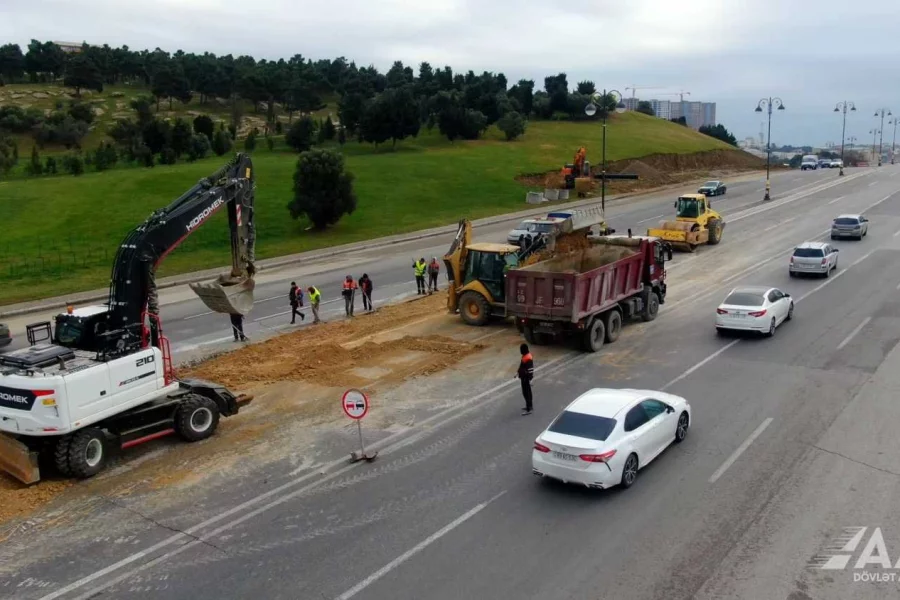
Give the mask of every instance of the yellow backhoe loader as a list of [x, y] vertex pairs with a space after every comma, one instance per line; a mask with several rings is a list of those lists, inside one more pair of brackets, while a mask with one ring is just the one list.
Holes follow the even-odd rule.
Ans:
[[699, 245], [703, 244], [716, 245], [721, 241], [724, 229], [726, 224], [722, 216], [711, 208], [709, 199], [704, 194], [687, 194], [679, 197], [675, 202], [676, 216], [675, 221], [664, 221], [656, 228], [648, 228], [647, 235], [665, 240], [671, 243], [672, 247], [679, 250], [694, 252]]

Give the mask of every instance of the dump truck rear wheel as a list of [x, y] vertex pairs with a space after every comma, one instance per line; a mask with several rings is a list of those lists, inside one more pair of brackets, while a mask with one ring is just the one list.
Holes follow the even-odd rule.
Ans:
[[53, 459], [56, 470], [62, 475], [70, 478], [73, 474], [69, 465], [69, 448], [71, 440], [70, 436], [61, 436], [56, 442], [53, 447]]
[[721, 222], [719, 219], [710, 219], [708, 223], [708, 228], [709, 232], [708, 239], [708, 245], [714, 245], [718, 244], [721, 240], [722, 235]]
[[622, 316], [618, 310], [612, 310], [606, 315], [605, 322], [605, 339], [606, 343], [614, 343], [620, 336], [622, 328]]
[[175, 428], [177, 433], [188, 442], [195, 442], [211, 437], [217, 428], [220, 416], [218, 405], [212, 400], [203, 396], [194, 395], [187, 398], [178, 409], [175, 419]]
[[647, 322], [652, 321], [657, 317], [659, 309], [659, 298], [655, 292], [650, 292], [646, 297], [641, 317], [643, 321]]
[[107, 445], [105, 436], [102, 430], [90, 427], [78, 431], [72, 434], [68, 447], [68, 463], [71, 474], [76, 477], [83, 479], [91, 477], [103, 470], [107, 461]]
[[590, 326], [583, 332], [582, 345], [582, 349], [588, 352], [597, 352], [602, 348], [606, 333], [606, 329], [604, 325], [603, 320], [598, 318], [593, 320]]
[[485, 298], [479, 293], [472, 291], [466, 291], [460, 298], [459, 307], [460, 313], [464, 321], [469, 325], [480, 326], [487, 324], [490, 316], [490, 308]]

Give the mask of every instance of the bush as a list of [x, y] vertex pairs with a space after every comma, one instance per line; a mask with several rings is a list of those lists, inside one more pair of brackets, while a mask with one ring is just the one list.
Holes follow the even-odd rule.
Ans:
[[198, 115], [193, 121], [193, 129], [196, 134], [204, 134], [211, 143], [216, 129], [211, 118], [206, 115]]
[[192, 162], [206, 157], [212, 148], [209, 140], [204, 133], [203, 135], [199, 133], [192, 136], [188, 150], [188, 160]]
[[101, 142], [95, 153], [94, 160], [94, 166], [97, 171], [104, 171], [114, 166], [119, 158], [116, 149], [112, 144], [105, 142]]
[[330, 141], [335, 139], [336, 133], [336, 128], [330, 116], [323, 119], [323, 135], [324, 139]]
[[275, 145], [275, 141], [273, 137], [269, 136], [270, 137], [266, 137], [266, 143], [269, 151], [275, 150], [274, 149]]
[[232, 140], [229, 134], [220, 128], [214, 135], [211, 147], [214, 153], [218, 156], [222, 156], [227, 153], [232, 149]]
[[37, 146], [33, 146], [30, 161], [26, 168], [27, 175], [36, 176], [40, 176], [43, 172], [43, 168], [38, 151]]
[[18, 151], [16, 143], [12, 139], [12, 138], [0, 137], [0, 172], [7, 174], [15, 165], [18, 161]]
[[283, 132], [284, 128], [282, 123], [280, 120], [275, 122], [275, 130], [276, 134], [281, 135]]
[[236, 138], [236, 134], [237, 130], [236, 126], [233, 123], [228, 125], [228, 131], [230, 135], [231, 140], [234, 141]]
[[285, 136], [285, 140], [288, 146], [299, 152], [304, 152], [310, 149], [312, 146], [315, 133], [315, 123], [311, 117], [304, 116], [299, 118], [292, 123]]
[[64, 171], [73, 175], [74, 176], [78, 176], [84, 173], [84, 161], [81, 155], [76, 153], [67, 153], [62, 160], [62, 164]]
[[159, 162], [160, 164], [169, 165], [174, 165], [177, 161], [177, 155], [174, 149], [170, 147], [164, 147], [160, 153]]
[[48, 156], [45, 163], [44, 172], [47, 174], [57, 174], [58, 168], [56, 159], [52, 156]]
[[94, 114], [93, 109], [90, 105], [76, 101], [71, 101], [68, 113], [70, 115], [77, 121], [81, 121], [90, 124], [94, 121]]
[[526, 126], [524, 118], [517, 112], [513, 111], [505, 114], [497, 123], [498, 128], [505, 134], [507, 141], [511, 141], [524, 134]]
[[247, 153], [251, 153], [255, 150], [256, 146], [256, 134], [252, 130], [247, 137], [244, 142], [244, 149]]
[[304, 215], [312, 222], [315, 228], [322, 229], [337, 222], [345, 214], [350, 214], [356, 209], [357, 199], [353, 189], [353, 175], [344, 171], [344, 160], [341, 154], [328, 150], [316, 149], [300, 153], [294, 177], [294, 199], [288, 206], [292, 218], [296, 219]]

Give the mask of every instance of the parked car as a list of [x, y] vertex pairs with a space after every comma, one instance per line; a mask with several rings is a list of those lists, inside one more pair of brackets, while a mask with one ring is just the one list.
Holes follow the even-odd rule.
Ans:
[[691, 422], [691, 407], [684, 398], [659, 391], [627, 389], [608, 389], [596, 388], [586, 392], [569, 404], [535, 440], [532, 453], [533, 474], [596, 489], [606, 489], [619, 485], [626, 489], [633, 485], [639, 470], [648, 465], [673, 442], [679, 443], [685, 439]]
[[10, 345], [12, 342], [12, 337], [8, 326], [4, 324], [0, 323], [0, 347], [4, 347]]
[[716, 331], [721, 334], [730, 331], [750, 331], [762, 333], [769, 337], [774, 336], [777, 327], [782, 323], [793, 318], [794, 303], [790, 295], [775, 287], [735, 287], [716, 309]]
[[831, 230], [831, 239], [836, 239], [844, 237], [854, 238], [860, 240], [867, 235], [868, 224], [868, 220], [864, 215], [854, 214], [841, 215], [834, 219]]
[[723, 182], [717, 180], [715, 181], [709, 181], [699, 188], [698, 193], [710, 196], [725, 195], [727, 188]]
[[831, 159], [820, 158], [818, 161], [818, 167], [821, 168], [830, 168], [831, 166]]
[[830, 168], [842, 168], [843, 166], [843, 161], [840, 159], [832, 159], [830, 163]]
[[790, 259], [789, 268], [789, 273], [791, 277], [799, 273], [818, 274], [828, 277], [831, 271], [837, 269], [838, 263], [838, 250], [829, 244], [821, 242], [806, 242], [796, 247]]
[[801, 166], [801, 170], [816, 170], [818, 167], [818, 157], [815, 155], [805, 155], [802, 159]]
[[552, 232], [555, 225], [564, 221], [562, 218], [535, 218], [524, 220], [514, 229], [508, 233], [507, 242], [513, 245], [517, 245], [521, 235], [527, 235], [535, 236]]

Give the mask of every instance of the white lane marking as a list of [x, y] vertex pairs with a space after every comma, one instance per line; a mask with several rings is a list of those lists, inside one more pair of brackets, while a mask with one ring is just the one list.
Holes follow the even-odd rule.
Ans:
[[870, 183], [869, 182], [868, 187], [871, 187], [879, 183], [878, 181], [874, 181]]
[[870, 205], [861, 211], [862, 212], [864, 213], [868, 211], [882, 203], [886, 201], [896, 194], [896, 192], [893, 192], [880, 200]]
[[337, 600], [348, 600], [353, 597], [373, 583], [396, 568], [421, 551], [473, 517], [505, 493], [505, 491], [476, 506], [398, 557], [359, 583], [349, 590], [338, 596]]
[[898, 231], [894, 233], [892, 237], [895, 237], [900, 236], [900, 230], [898, 230]]
[[711, 484], [716, 482], [727, 470], [747, 449], [763, 432], [769, 426], [773, 420], [772, 418], [766, 418], [762, 423], [729, 457], [713, 474], [708, 481]]
[[286, 311], [280, 312], [270, 315], [254, 319], [253, 322], [258, 322], [269, 319], [285, 315], [291, 314], [291, 309]]
[[793, 217], [785, 220], [775, 224], [768, 227], [763, 230], [765, 232], [770, 231], [790, 222], [794, 221], [797, 217]]
[[896, 289], [899, 290], [900, 290], [900, 285], [899, 283]]
[[[85, 600], [108, 588], [174, 556], [246, 521], [353, 469], [358, 468], [357, 464], [347, 464], [346, 457], [324, 464], [321, 468], [296, 478], [268, 491], [251, 498], [242, 503], [171, 536], [144, 550], [139, 551], [82, 578], [39, 599], [44, 600], [53, 600], [137, 561], [151, 555], [156, 551], [181, 541], [186, 543], [130, 570], [109, 581], [89, 590], [74, 600]], [[516, 378], [501, 383], [465, 401], [441, 411], [417, 423], [416, 429], [411, 428], [397, 432], [370, 446], [384, 454], [413, 442], [419, 437], [453, 421], [457, 418], [480, 407], [479, 401], [517, 383]], [[574, 362], [588, 355], [580, 352], [576, 354], [566, 354], [550, 360], [536, 367], [534, 372], [544, 372], [559, 363]], [[239, 513], [243, 513], [238, 517], [203, 535], [197, 535], [198, 531]], [[287, 490], [336, 467], [342, 467], [298, 489], [279, 495]], [[246, 509], [274, 496], [277, 498], [249, 512]]]
[[861, 257], [859, 258], [850, 265], [854, 266], [862, 262], [869, 257], [876, 251], [872, 250]]
[[480, 336], [469, 341], [468, 343], [476, 343], [491, 337], [498, 335], [502, 333], [506, 333], [509, 331], [506, 329], [500, 329], [500, 330]]
[[795, 301], [800, 302], [838, 279], [846, 273], [848, 272], [846, 269], [838, 272], [833, 276], [806, 293], [802, 296]]
[[754, 193], [762, 192], [765, 191], [765, 187], [754, 190]]
[[653, 220], [658, 219], [665, 216], [665, 214], [661, 214], [649, 218], [637, 221], [637, 224]]
[[836, 349], [840, 350], [846, 346], [871, 320], [871, 317], [867, 317], [838, 345]]
[[216, 311], [209, 311], [201, 313], [184, 317], [183, 316], [183, 320], [188, 320], [208, 315], [212, 314]]
[[660, 391], [664, 391], [676, 383], [682, 380], [721, 354], [741, 341], [740, 339], [736, 339], [721, 348], [701, 361], [697, 363], [692, 367], [662, 387]]
[[839, 197], [835, 199], [828, 202], [829, 206], [831, 204], [833, 204], [845, 198], [845, 196], [839, 196]]

